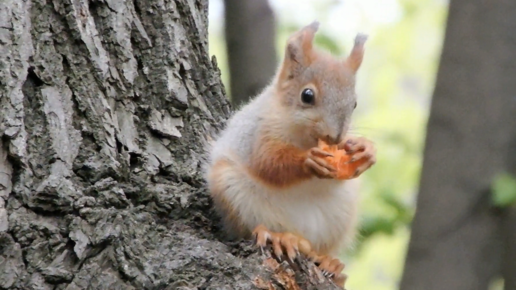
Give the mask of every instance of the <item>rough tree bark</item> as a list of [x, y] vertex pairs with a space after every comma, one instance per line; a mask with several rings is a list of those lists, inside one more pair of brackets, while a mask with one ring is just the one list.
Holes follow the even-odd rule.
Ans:
[[221, 240], [200, 170], [207, 138], [220, 128], [230, 113], [216, 64], [207, 57], [207, 1], [181, 0], [142, 0], [126, 1], [104, 0], [5, 0], [0, 2], [0, 131], [2, 138], [0, 152], [0, 289], [250, 289], [258, 276], [277, 284], [284, 280], [261, 266], [262, 258], [244, 242], [232, 244]]
[[225, 34], [230, 76], [231, 101], [234, 106], [238, 107], [246, 103], [252, 97], [258, 94], [271, 80], [275, 72], [277, 65], [277, 59], [275, 47], [276, 30], [274, 14], [269, 4], [268, 0], [224, 0], [225, 8]]
[[516, 289], [515, 281], [516, 241], [516, 215], [508, 210], [498, 211], [490, 206], [490, 185], [497, 174], [516, 169], [516, 59], [514, 55], [516, 48], [516, 2], [509, 0], [489, 2], [483, 1], [451, 0], [445, 41], [430, 114], [420, 189], [410, 243], [401, 285], [401, 290], [440, 290], [444, 289], [463, 290], [486, 290], [491, 279], [504, 273], [506, 281], [506, 289]]

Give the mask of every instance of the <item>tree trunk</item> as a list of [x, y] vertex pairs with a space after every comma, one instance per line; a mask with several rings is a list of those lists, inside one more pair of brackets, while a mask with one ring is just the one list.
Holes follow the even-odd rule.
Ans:
[[490, 202], [490, 187], [494, 177], [504, 171], [510, 171], [516, 164], [514, 150], [516, 143], [516, 59], [514, 55], [516, 48], [516, 2], [510, 0], [490, 2], [485, 1], [451, 0], [445, 41], [430, 114], [417, 210], [412, 229], [412, 234], [401, 285], [401, 290], [440, 290], [444, 289], [463, 290], [486, 290], [491, 279], [501, 273], [502, 247], [504, 241], [512, 241], [512, 245], [506, 244], [506, 256], [513, 266], [512, 270], [506, 269], [505, 274], [514, 282], [514, 264], [516, 260], [514, 245], [514, 215], [492, 209]]
[[3, 140], [0, 153], [0, 289], [250, 289], [261, 280], [277, 284], [283, 267], [272, 271], [262, 266], [262, 258], [244, 242], [233, 244], [221, 241], [201, 171], [206, 140], [223, 125], [230, 113], [216, 64], [207, 57], [207, 1], [178, 0], [124, 1], [102, 0], [5, 0], [0, 3], [0, 130]]
[[502, 273], [501, 273], [504, 278], [504, 290], [516, 290], [516, 209], [512, 209], [505, 218], [504, 223], [503, 231], [504, 235], [504, 244], [505, 246], [503, 254]]
[[271, 80], [275, 72], [277, 64], [277, 59], [275, 47], [275, 21], [273, 12], [267, 0], [224, 0], [225, 6], [225, 34], [230, 76], [231, 100], [233, 105], [238, 107], [246, 103], [252, 97], [258, 94]]

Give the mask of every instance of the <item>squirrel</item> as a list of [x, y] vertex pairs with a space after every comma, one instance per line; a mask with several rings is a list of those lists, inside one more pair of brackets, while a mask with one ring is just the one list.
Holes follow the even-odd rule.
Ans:
[[356, 170], [354, 177], [358, 177], [375, 163], [376, 149], [370, 140], [348, 135], [352, 113], [357, 105], [355, 89], [356, 74], [362, 62], [366, 36], [358, 33], [351, 52], [346, 59], [340, 60], [325, 52], [316, 51], [313, 46], [314, 36], [319, 27], [319, 22], [315, 21], [291, 35], [287, 41], [284, 58], [271, 83], [257, 96], [235, 113], [228, 121], [226, 127], [213, 142], [205, 169], [205, 178], [216, 210], [222, 218], [226, 233], [237, 238], [254, 238], [257, 245], [263, 248], [270, 243], [274, 254], [280, 261], [287, 258], [291, 261], [302, 253], [313, 259], [325, 275], [333, 278], [336, 283], [343, 287], [347, 276], [342, 273], [344, 266], [336, 256], [354, 241], [358, 217], [358, 201], [356, 190], [350, 190], [350, 180], [336, 180], [336, 169], [324, 159], [332, 155], [317, 147], [318, 139], [336, 145], [351, 155], [350, 163], [366, 159]]

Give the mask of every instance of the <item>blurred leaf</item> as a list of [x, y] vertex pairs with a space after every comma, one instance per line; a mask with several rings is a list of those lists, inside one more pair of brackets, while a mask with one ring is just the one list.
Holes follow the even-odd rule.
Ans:
[[492, 189], [492, 202], [494, 206], [501, 207], [508, 207], [516, 203], [516, 179], [512, 175], [505, 173], [496, 176], [492, 184], [491, 191]]
[[412, 219], [413, 212], [412, 208], [408, 205], [402, 202], [402, 200], [394, 195], [390, 194], [382, 194], [381, 197], [384, 202], [391, 207], [396, 211], [396, 221], [400, 223], [406, 224], [408, 225]]
[[340, 46], [337, 42], [327, 35], [323, 33], [317, 33], [315, 37], [315, 44], [320, 47], [334, 54], [338, 55], [342, 53]]
[[[314, 41], [316, 46], [322, 50], [326, 50], [333, 54], [338, 55], [342, 53], [341, 44], [327, 34], [322, 30], [320, 29], [315, 36]], [[302, 26], [298, 26], [291, 24], [284, 24], [281, 28], [280, 34], [282, 35], [285, 41], [290, 36], [297, 31], [302, 28]], [[284, 42], [283, 40], [279, 43], [280, 45], [277, 51], [283, 52]]]
[[361, 221], [359, 232], [359, 238], [355, 242], [353, 249], [349, 250], [348, 253], [349, 256], [355, 256], [360, 253], [364, 245], [375, 236], [382, 234], [389, 236], [393, 235], [396, 229], [398, 228], [394, 219], [381, 216], [373, 216], [369, 215], [364, 217]]
[[395, 231], [397, 227], [404, 225], [408, 226], [412, 219], [412, 210], [410, 206], [405, 204], [398, 198], [391, 194], [386, 193], [379, 195], [382, 201], [393, 210], [393, 214], [389, 215], [381, 214], [369, 215], [364, 218], [362, 222], [360, 232], [364, 240], [375, 234], [381, 233], [390, 235]]
[[362, 222], [361, 230], [360, 231], [363, 239], [368, 239], [371, 235], [379, 233], [392, 234], [395, 228], [395, 220], [382, 217], [365, 217]]
[[488, 290], [504, 290], [504, 279], [499, 277], [498, 277], [494, 279], [493, 279], [490, 284]]

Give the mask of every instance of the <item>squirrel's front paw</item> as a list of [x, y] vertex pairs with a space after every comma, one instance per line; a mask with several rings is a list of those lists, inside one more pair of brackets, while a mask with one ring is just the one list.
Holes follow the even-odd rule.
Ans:
[[304, 167], [306, 171], [320, 178], [336, 178], [336, 168], [328, 163], [329, 162], [323, 158], [333, 156], [332, 154], [328, 153], [317, 147], [314, 147], [308, 151], [308, 155], [304, 163]]
[[338, 145], [339, 149], [344, 149], [347, 153], [351, 155], [349, 163], [352, 163], [357, 161], [362, 160], [363, 163], [357, 167], [355, 172], [354, 177], [357, 177], [376, 163], [376, 149], [373, 143], [369, 140], [365, 138], [361, 137], [349, 137], [342, 143]]

